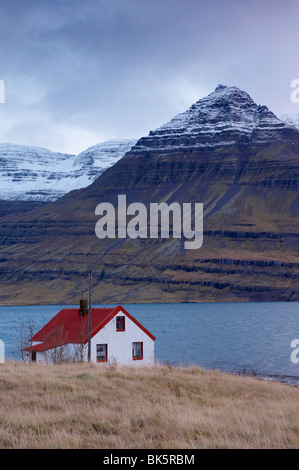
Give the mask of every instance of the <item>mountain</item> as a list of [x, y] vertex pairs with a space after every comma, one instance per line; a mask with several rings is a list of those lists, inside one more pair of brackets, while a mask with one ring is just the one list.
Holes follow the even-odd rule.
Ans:
[[[96, 144], [95, 146], [90, 147], [75, 157], [73, 165], [77, 176], [78, 177], [82, 178], [82, 187], [88, 186], [108, 168], [114, 164], [128, 152], [136, 143], [136, 139], [124, 139], [120, 140], [111, 140]], [[79, 189], [79, 185], [78, 187], [73, 189]]]
[[[93, 299], [94, 303], [221, 301], [266, 301], [299, 300], [298, 284], [299, 270], [299, 202], [298, 185], [299, 163], [299, 130], [281, 121], [267, 107], [256, 104], [247, 93], [237, 88], [220, 85], [210, 94], [147, 136], [139, 139], [129, 152], [86, 188], [71, 192], [54, 202], [30, 212], [24, 212], [19, 220], [15, 215], [0, 218], [0, 249], [1, 303], [70, 303], [77, 302], [81, 292], [88, 287], [88, 272], [93, 271]], [[154, 202], [204, 203], [204, 228], [203, 247], [195, 250], [185, 250], [183, 239], [139, 238], [114, 238], [98, 239], [95, 234], [95, 225], [100, 216], [95, 216], [95, 207], [102, 202], [108, 202], [117, 208], [118, 194], [127, 196], [127, 204], [141, 201], [147, 208]]]
[[120, 158], [135, 144], [137, 140], [128, 139], [124, 140], [113, 140], [97, 144], [76, 156], [54, 152], [41, 148], [4, 143], [0, 145], [0, 199], [8, 201], [35, 201], [44, 202], [53, 201], [72, 190], [81, 188], [89, 185], [110, 166]]
[[189, 110], [177, 116], [154, 132], [150, 133], [148, 137], [141, 139], [138, 143], [139, 148], [143, 146], [152, 152], [153, 143], [159, 147], [163, 146], [166, 150], [175, 149], [193, 149], [222, 148], [240, 143], [245, 144], [252, 142], [262, 144], [279, 135], [282, 129], [287, 129], [286, 125], [264, 106], [257, 106], [249, 95], [235, 87], [227, 87], [220, 84], [214, 92], [191, 106]]
[[292, 113], [288, 114], [283, 114], [279, 116], [280, 119], [290, 125], [295, 127], [299, 129], [299, 113]]

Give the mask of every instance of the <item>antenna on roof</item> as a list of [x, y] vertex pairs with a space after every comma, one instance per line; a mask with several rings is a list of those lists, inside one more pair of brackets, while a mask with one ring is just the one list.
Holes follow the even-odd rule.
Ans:
[[91, 313], [92, 295], [92, 272], [90, 272], [89, 277], [90, 284], [89, 287], [89, 303], [88, 322], [88, 362], [92, 361], [91, 360]]

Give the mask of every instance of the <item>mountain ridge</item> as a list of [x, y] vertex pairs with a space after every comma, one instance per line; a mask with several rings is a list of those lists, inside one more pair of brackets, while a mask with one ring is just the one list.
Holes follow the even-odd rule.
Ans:
[[[178, 127], [167, 124], [138, 140], [129, 152], [86, 188], [74, 191], [45, 206], [23, 214], [20, 221], [14, 216], [0, 218], [0, 272], [2, 289], [0, 303], [74, 303], [88, 284], [88, 273], [92, 270], [94, 282], [93, 293], [95, 303], [135, 302], [270, 301], [299, 300], [298, 284], [299, 272], [299, 204], [298, 187], [299, 165], [299, 131], [281, 121], [267, 108], [255, 104], [246, 92], [231, 90], [228, 94], [219, 89], [209, 102], [199, 100], [192, 110], [200, 117], [189, 133], [184, 126]], [[147, 206], [153, 202], [204, 203], [204, 242], [200, 250], [184, 250], [182, 239], [97, 239], [95, 235], [95, 206], [104, 201], [117, 207], [118, 194], [127, 194], [127, 204], [139, 201]], [[237, 121], [240, 114], [251, 119], [251, 131]], [[208, 121], [210, 129], [205, 132]]]
[[0, 159], [1, 163], [0, 176], [0, 200], [48, 202], [53, 201], [70, 191], [88, 186], [101, 174], [127, 152], [136, 141], [135, 139], [121, 139], [119, 140], [111, 140], [96, 144], [77, 155], [54, 152], [44, 148], [5, 143], [0, 144]]
[[[249, 143], [251, 139], [255, 139], [257, 142], [262, 143], [263, 131], [266, 131], [269, 140], [269, 131], [275, 135], [275, 131], [280, 131], [283, 129], [287, 132], [292, 132], [289, 125], [278, 118], [265, 106], [257, 105], [248, 94], [236, 87], [230, 87], [222, 85], [218, 85], [214, 91], [207, 96], [199, 100], [195, 103], [186, 111], [177, 115], [167, 123], [163, 125], [156, 130], [150, 132], [148, 136], [140, 139], [134, 148], [138, 156], [138, 149], [143, 147], [152, 137], [164, 138], [164, 144], [169, 143], [171, 148], [171, 139], [175, 134], [177, 138], [175, 142], [180, 147], [185, 147], [187, 140], [183, 138], [187, 136], [193, 147], [215, 147], [223, 145], [235, 145], [239, 138], [242, 144]], [[171, 138], [167, 143], [167, 137]], [[218, 140], [219, 135], [222, 138]]]

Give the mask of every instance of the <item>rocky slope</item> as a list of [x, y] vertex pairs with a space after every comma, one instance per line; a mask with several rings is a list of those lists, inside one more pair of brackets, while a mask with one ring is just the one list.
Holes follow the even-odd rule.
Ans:
[[46, 149], [12, 144], [0, 144], [0, 200], [20, 201], [35, 201], [44, 202], [53, 201], [72, 190], [88, 186], [92, 182], [126, 153], [137, 141], [129, 139], [127, 140], [114, 140], [100, 143], [88, 149], [76, 156], [72, 155], [52, 152]]
[[[13, 216], [0, 219], [1, 245], [0, 249], [1, 303], [68, 303], [77, 302], [80, 292], [88, 286], [87, 272], [93, 270], [94, 286], [94, 302], [142, 302], [299, 300], [298, 284], [299, 272], [299, 204], [298, 185], [299, 163], [299, 131], [280, 120], [264, 106], [256, 105], [248, 94], [235, 87], [225, 87], [220, 85], [213, 93], [195, 103], [191, 108], [139, 141], [127, 154], [86, 188], [66, 195], [59, 200], [34, 211], [23, 213], [21, 220]], [[202, 202], [204, 206], [204, 245], [198, 250], [184, 250], [184, 239], [98, 239], [95, 235], [95, 207], [101, 202], [111, 202], [116, 208], [118, 194], [127, 194], [127, 203], [142, 202], [148, 207], [151, 202]]]

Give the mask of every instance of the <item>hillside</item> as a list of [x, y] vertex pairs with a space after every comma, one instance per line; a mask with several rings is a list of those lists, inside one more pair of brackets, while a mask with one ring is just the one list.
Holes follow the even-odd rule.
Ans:
[[[31, 212], [24, 213], [19, 219], [15, 216], [0, 219], [1, 245], [0, 249], [1, 303], [77, 303], [79, 294], [88, 287], [87, 274], [92, 269], [94, 282], [93, 298], [95, 303], [219, 301], [279, 301], [299, 300], [298, 282], [299, 272], [299, 204], [298, 185], [299, 163], [299, 131], [278, 119], [268, 108], [256, 104], [247, 93], [235, 87], [220, 86], [216, 90], [158, 129], [141, 138], [129, 152], [88, 187], [68, 194], [57, 201]], [[95, 235], [95, 225], [99, 217], [95, 215], [95, 207], [102, 202], [111, 202], [116, 208], [118, 194], [127, 194], [127, 204], [140, 201], [147, 207], [154, 202], [204, 203], [204, 246], [196, 250], [184, 250], [183, 239], [120, 239], [98, 239]]]
[[298, 448], [298, 388], [273, 382], [261, 381], [255, 378], [229, 375], [214, 371], [205, 371], [196, 366], [186, 369], [168, 366], [156, 366], [148, 368], [111, 368], [97, 364], [66, 364], [47, 366], [35, 364], [7, 363], [0, 365], [0, 390], [5, 399], [0, 401], [0, 449], [200, 449], [204, 448], [257, 449], [275, 449]]

